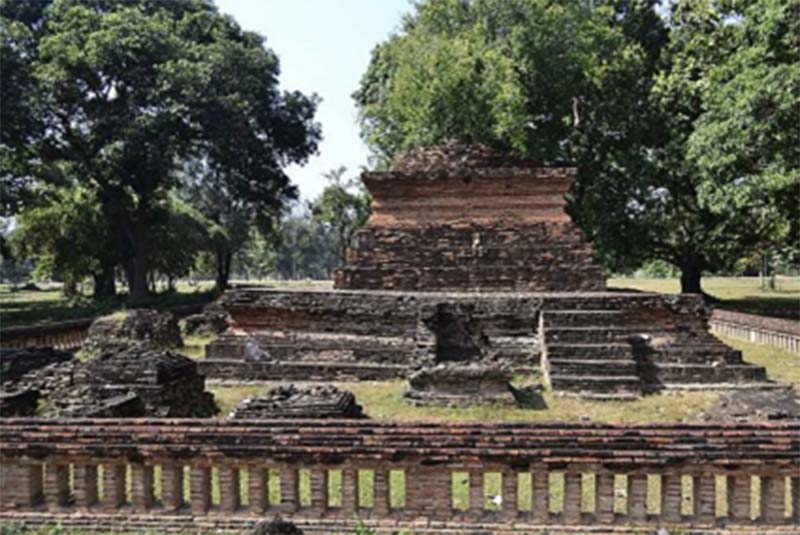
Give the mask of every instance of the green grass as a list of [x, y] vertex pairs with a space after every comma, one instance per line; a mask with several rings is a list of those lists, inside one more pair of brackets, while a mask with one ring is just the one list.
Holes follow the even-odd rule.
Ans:
[[281, 383], [275, 383], [270, 385], [216, 386], [207, 386], [207, 389], [213, 393], [220, 410], [219, 417], [226, 417], [240, 401], [246, 398], [258, 395], [263, 393], [272, 386], [276, 386]]
[[213, 341], [218, 337], [215, 335], [188, 335], [183, 337], [184, 347], [177, 349], [177, 351], [193, 359], [201, 359], [205, 357], [205, 346]]
[[[720, 394], [713, 392], [679, 392], [644, 397], [635, 401], [618, 401], [598, 402], [558, 396], [546, 391], [544, 397], [548, 407], [544, 410], [521, 409], [515, 406], [494, 403], [462, 407], [419, 406], [408, 403], [403, 396], [406, 386], [405, 380], [385, 382], [366, 381], [346, 383], [335, 383], [338, 387], [352, 391], [368, 416], [374, 420], [451, 422], [456, 421], [473, 422], [490, 421], [546, 421], [550, 420], [577, 421], [583, 420], [628, 422], [683, 421], [691, 420], [697, 412], [710, 408]], [[272, 386], [277, 386], [277, 382], [256, 386], [213, 386], [209, 388], [222, 409], [221, 416], [227, 415], [234, 406], [244, 398], [262, 393]]]
[[[702, 287], [706, 292], [720, 300], [715, 306], [724, 309], [790, 319], [800, 320], [800, 277], [777, 277], [775, 291], [763, 291], [758, 277], [709, 277], [702, 280]], [[609, 287], [618, 288], [628, 288], [645, 291], [668, 293], [679, 293], [680, 285], [678, 279], [611, 278], [608, 282]]]

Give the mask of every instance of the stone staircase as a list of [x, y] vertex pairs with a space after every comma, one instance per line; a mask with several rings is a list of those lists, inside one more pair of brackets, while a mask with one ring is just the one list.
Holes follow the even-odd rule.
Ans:
[[737, 389], [782, 387], [779, 383], [769, 382], [764, 367], [751, 364], [744, 361], [741, 352], [725, 345], [709, 334], [708, 339], [691, 343], [678, 343], [660, 347], [648, 347], [641, 350], [636, 349], [640, 372], [648, 388], [654, 390], [666, 388], [674, 389], [733, 388]]
[[714, 388], [719, 389], [775, 388], [780, 384], [768, 380], [764, 367], [744, 362], [741, 352], [729, 347], [709, 333], [696, 333], [690, 338], [685, 338], [679, 333], [645, 324], [634, 326], [625, 323], [623, 311], [599, 308], [602, 302], [591, 302], [587, 308], [568, 310], [545, 310], [540, 315], [539, 333], [542, 341], [542, 369], [545, 379], [555, 392], [593, 399], [624, 400], [636, 399], [644, 393], [667, 389], [674, 390]]
[[555, 310], [543, 312], [540, 316], [540, 333], [542, 337], [542, 368], [546, 380], [554, 391], [593, 399], [626, 400], [635, 399], [642, 395], [643, 388], [632, 346], [627, 339], [630, 332], [623, 326], [622, 312], [611, 310]]

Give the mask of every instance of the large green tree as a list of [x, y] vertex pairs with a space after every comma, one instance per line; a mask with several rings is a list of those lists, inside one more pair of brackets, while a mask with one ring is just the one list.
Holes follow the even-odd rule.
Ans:
[[[95, 189], [106, 220], [128, 253], [129, 286], [135, 299], [148, 295], [147, 279], [154, 253], [150, 227], [157, 209], [177, 182], [177, 172], [184, 160], [202, 155], [234, 196], [277, 208], [296, 194], [283, 170], [288, 163], [301, 163], [316, 150], [320, 127], [313, 121], [316, 99], [278, 90], [279, 60], [258, 35], [244, 31], [229, 17], [220, 15], [211, 2], [200, 0], [144, 0], [134, 3], [121, 0], [59, 0], [38, 3], [33, 13], [25, 8], [26, 0], [5, 0], [0, 11], [2, 25], [15, 30], [4, 35], [3, 60], [16, 67], [10, 85], [18, 78], [23, 89], [7, 93], [18, 101], [32, 96], [34, 103], [25, 112], [10, 118], [15, 134], [2, 142], [15, 156], [12, 166], [7, 157], [0, 160], [5, 190], [25, 179], [52, 180], [51, 170], [64, 171]], [[26, 162], [15, 161], [23, 154], [30, 156]], [[7, 107], [4, 85], [3, 108]]]
[[370, 198], [359, 179], [345, 179], [346, 167], [342, 166], [327, 172], [324, 176], [328, 183], [319, 197], [312, 202], [310, 208], [314, 221], [324, 225], [328, 235], [334, 240], [340, 263], [345, 262], [347, 248], [352, 244], [355, 233], [365, 224], [370, 214]]
[[24, 211], [16, 218], [16, 227], [11, 235], [16, 257], [36, 260], [35, 276], [45, 279], [61, 281], [68, 296], [76, 294], [79, 283], [88, 278], [92, 278], [95, 297], [107, 297], [115, 294], [113, 266], [117, 263], [116, 251], [100, 208], [92, 192], [80, 187], [58, 187], [39, 192], [40, 203]]
[[746, 224], [759, 228], [758, 240], [750, 244], [764, 257], [776, 255], [796, 263], [800, 257], [800, 126], [800, 2], [777, 0], [750, 2], [738, 0], [725, 2], [718, 6], [714, 29], [708, 37], [699, 32], [686, 37], [679, 49], [684, 61], [693, 54], [698, 40], [710, 37], [714, 50], [713, 61], [698, 79], [696, 92], [704, 105], [688, 140], [688, 156], [704, 179], [699, 194], [702, 202], [730, 218], [737, 212], [745, 212], [750, 216]]
[[186, 164], [181, 182], [179, 196], [196, 211], [198, 218], [203, 220], [208, 238], [202, 249], [208, 251], [213, 258], [214, 268], [216, 272], [215, 285], [218, 290], [226, 289], [230, 280], [235, 255], [244, 249], [256, 233], [263, 237], [272, 236], [276, 222], [281, 215], [274, 203], [258, 201], [252, 198], [244, 198], [231, 190], [226, 181], [216, 175], [226, 171], [208, 166], [208, 159], [193, 159]]
[[[682, 1], [673, 3], [671, 17], [662, 20], [653, 1], [442, 0], [421, 2], [398, 33], [376, 48], [355, 98], [361, 112], [363, 135], [383, 165], [398, 151], [453, 139], [486, 143], [525, 154], [546, 163], [566, 162], [579, 167], [568, 209], [597, 248], [604, 262], [612, 268], [631, 268], [649, 259], [666, 260], [680, 269], [683, 292], [700, 292], [702, 270], [724, 268], [773, 231], [775, 203], [739, 202], [735, 211], [725, 202], [712, 202], [713, 168], [689, 154], [718, 76], [710, 72], [741, 45], [727, 37], [747, 24], [748, 13], [735, 11], [736, 2]], [[773, 7], [765, 18], [773, 21], [771, 40], [791, 39], [787, 20], [789, 0], [761, 0], [750, 3]], [[736, 171], [723, 180], [735, 182], [743, 167], [734, 164]], [[773, 133], [785, 132], [786, 125], [776, 125]], [[767, 150], [760, 161], [774, 161]]]

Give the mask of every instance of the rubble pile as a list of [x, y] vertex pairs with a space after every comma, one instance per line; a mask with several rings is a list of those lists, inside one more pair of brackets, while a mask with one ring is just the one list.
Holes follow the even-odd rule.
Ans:
[[365, 417], [360, 406], [351, 392], [341, 390], [331, 385], [300, 387], [293, 384], [275, 386], [264, 395], [243, 400], [231, 413], [228, 417], [236, 419], [312, 418], [316, 419], [335, 418], [361, 418]]

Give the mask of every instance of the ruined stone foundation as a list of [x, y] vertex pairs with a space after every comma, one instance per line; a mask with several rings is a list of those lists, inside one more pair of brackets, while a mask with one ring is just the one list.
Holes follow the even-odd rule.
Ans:
[[335, 274], [335, 291], [281, 291], [247, 288], [226, 293], [221, 302], [231, 317], [231, 328], [209, 348], [200, 366], [208, 377], [238, 380], [323, 380], [415, 378], [409, 395], [450, 400], [462, 393], [466, 401], [482, 401], [474, 394], [484, 392], [470, 366], [483, 366], [495, 381], [487, 398], [505, 395], [503, 374], [540, 372], [556, 392], [603, 399], [632, 399], [648, 391], [682, 388], [770, 387], [763, 368], [745, 363], [740, 354], [708, 333], [708, 311], [699, 296], [606, 291], [604, 270], [592, 261], [592, 250], [564, 210], [564, 196], [573, 181], [574, 168], [544, 166], [478, 146], [450, 145], [413, 151], [399, 158], [390, 171], [362, 175], [372, 197], [372, 214], [364, 229], [358, 232], [345, 266]]

